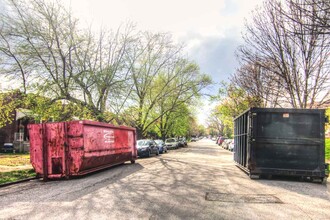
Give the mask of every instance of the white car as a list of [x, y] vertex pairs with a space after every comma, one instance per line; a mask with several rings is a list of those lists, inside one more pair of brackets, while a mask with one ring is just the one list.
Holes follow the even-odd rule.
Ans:
[[229, 151], [233, 151], [234, 149], [234, 140], [232, 140], [228, 145], [228, 149]]
[[228, 139], [224, 140], [224, 142], [222, 143], [222, 147], [225, 149], [229, 150], [229, 146], [232, 141], [233, 143], [233, 139]]
[[177, 139], [173, 138], [170, 138], [165, 140], [165, 144], [168, 150], [169, 149], [177, 149], [179, 147], [179, 143]]

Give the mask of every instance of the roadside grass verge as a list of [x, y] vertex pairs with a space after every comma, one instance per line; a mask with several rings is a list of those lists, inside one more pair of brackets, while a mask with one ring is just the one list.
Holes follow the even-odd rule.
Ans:
[[[328, 162], [330, 162], [330, 138], [326, 138], [325, 141], [325, 158], [326, 162], [330, 163]], [[329, 176], [330, 170], [330, 164], [328, 167], [327, 173]]]
[[330, 138], [326, 138], [328, 139], [325, 139], [325, 156], [326, 160], [330, 160]]
[[35, 177], [36, 174], [35, 173], [33, 169], [28, 169], [30, 170], [19, 170], [7, 172], [0, 172], [0, 184], [1, 184], [18, 181], [19, 180], [27, 179], [28, 178]]
[[5, 154], [0, 154], [0, 184], [8, 183], [17, 181], [33, 177], [36, 175], [30, 163], [30, 155], [28, 154], [17, 154], [7, 153]]

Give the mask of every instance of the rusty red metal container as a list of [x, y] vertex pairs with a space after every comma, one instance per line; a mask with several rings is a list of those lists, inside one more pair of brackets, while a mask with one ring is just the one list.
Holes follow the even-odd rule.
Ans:
[[134, 163], [137, 157], [136, 140], [136, 128], [121, 126], [115, 126], [110, 124], [84, 120], [82, 121], [58, 122], [54, 123], [32, 124], [28, 125], [30, 140], [30, 159], [36, 173], [45, 179], [52, 178], [59, 178], [83, 175], [89, 173], [128, 161]]

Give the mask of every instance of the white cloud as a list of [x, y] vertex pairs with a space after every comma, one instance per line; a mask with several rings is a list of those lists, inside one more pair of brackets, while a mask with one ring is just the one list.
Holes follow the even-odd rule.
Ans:
[[81, 18], [96, 25], [103, 25], [114, 28], [121, 24], [123, 21], [130, 20], [137, 23], [141, 29], [146, 29], [154, 31], [167, 31], [171, 32], [175, 35], [183, 35], [187, 32], [194, 30], [204, 36], [214, 35], [218, 35], [221, 30], [230, 27], [237, 26], [241, 27], [245, 17], [248, 13], [254, 7], [256, 3], [261, 2], [261, 0], [207, 0], [169, 0], [165, 1], [155, 0], [110, 0], [71, 0], [71, 5], [75, 14]]
[[175, 40], [186, 45], [186, 51], [190, 57], [200, 64], [202, 72], [208, 73], [212, 75], [216, 81], [226, 80], [229, 74], [234, 72], [237, 63], [235, 60], [234, 51], [241, 41], [240, 34], [244, 25], [244, 18], [248, 16], [251, 11], [262, 0], [193, 0], [169, 0], [165, 1], [155, 0], [82, 0], [71, 0], [71, 5], [75, 14], [87, 23], [91, 23], [98, 28], [101, 26], [112, 28], [116, 28], [126, 21], [131, 21], [137, 23], [138, 29], [173, 33], [172, 34]]

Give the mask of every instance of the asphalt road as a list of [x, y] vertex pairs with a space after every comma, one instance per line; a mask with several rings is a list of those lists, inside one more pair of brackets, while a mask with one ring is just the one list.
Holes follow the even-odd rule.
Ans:
[[141, 219], [297, 219], [330, 219], [330, 191], [329, 184], [312, 183], [286, 179], [267, 180], [267, 179], [252, 180], [243, 172], [235, 166], [232, 160], [232, 153], [222, 149], [209, 140], [202, 140], [192, 144], [188, 147], [155, 157], [144, 159], [139, 159], [136, 164], [126, 164], [77, 179], [45, 182], [36, 180], [0, 189], [0, 219]]

